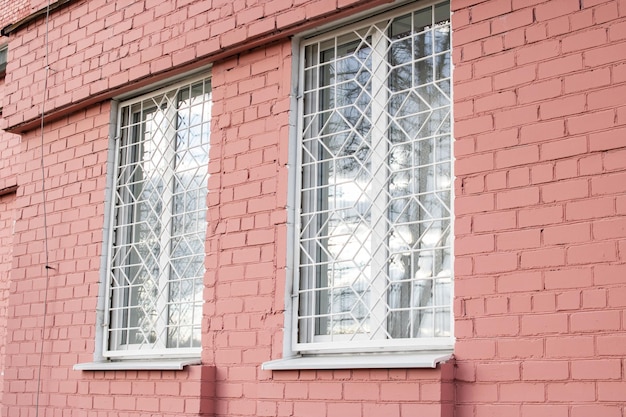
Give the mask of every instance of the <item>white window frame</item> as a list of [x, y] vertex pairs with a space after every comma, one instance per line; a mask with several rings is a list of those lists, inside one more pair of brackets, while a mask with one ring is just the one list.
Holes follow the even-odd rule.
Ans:
[[[291, 115], [292, 127], [292, 140], [290, 144], [290, 159], [291, 171], [289, 191], [289, 226], [288, 247], [293, 249], [288, 259], [285, 322], [284, 359], [263, 363], [263, 369], [326, 369], [370, 367], [432, 367], [450, 357], [454, 345], [452, 301], [449, 306], [450, 336], [424, 339], [416, 338], [390, 339], [378, 336], [361, 338], [351, 336], [344, 342], [338, 337], [319, 336], [311, 337], [304, 343], [298, 340], [301, 330], [298, 323], [300, 303], [299, 298], [300, 272], [299, 251], [301, 193], [302, 181], [302, 146], [303, 141], [302, 122], [304, 115], [304, 70], [305, 48], [312, 43], [341, 36], [353, 30], [437, 4], [442, 2], [437, 1], [425, 3], [402, 6], [352, 24], [344, 25], [340, 29], [330, 30], [322, 35], [304, 36], [294, 40], [294, 56], [292, 74], [294, 80], [292, 106], [298, 110]], [[374, 94], [384, 94], [385, 88], [374, 87]], [[382, 98], [378, 96], [378, 100], [372, 100], [372, 106], [379, 106]], [[381, 208], [385, 204], [373, 203], [373, 209]], [[452, 231], [454, 217], [451, 213], [449, 220]], [[453, 205], [453, 194], [451, 186], [451, 196], [450, 209]], [[385, 121], [378, 120], [378, 123], [385, 125]], [[452, 171], [449, 176], [453, 184]], [[452, 245], [450, 244], [450, 255], [452, 256]], [[452, 156], [452, 142], [449, 149]], [[453, 139], [453, 131], [449, 132]]]
[[[181, 369], [182, 366], [197, 363], [201, 352], [201, 346], [185, 347], [167, 347], [164, 340], [167, 336], [168, 326], [168, 307], [175, 303], [169, 298], [170, 272], [162, 273], [158, 276], [168, 278], [158, 280], [158, 291], [165, 296], [156, 296], [155, 304], [158, 317], [155, 327], [162, 337], [157, 337], [155, 342], [138, 345], [122, 342], [119, 327], [127, 332], [131, 328], [122, 324], [123, 314], [115, 312], [117, 308], [124, 307], [124, 303], [122, 291], [115, 291], [112, 280], [113, 260], [113, 248], [116, 239], [131, 247], [139, 243], [131, 237], [113, 236], [117, 223], [115, 201], [117, 169], [120, 158], [119, 144], [122, 136], [122, 112], [127, 108], [129, 115], [145, 112], [143, 108], [138, 111], [132, 109], [133, 105], [141, 107], [146, 100], [170, 93], [179, 89], [202, 83], [207, 89], [205, 93], [209, 97], [201, 100], [202, 111], [209, 119], [202, 117], [200, 130], [205, 137], [207, 156], [210, 138], [210, 117], [212, 101], [210, 75], [204, 74], [168, 85], [137, 97], [118, 103], [111, 112], [115, 114], [114, 150], [108, 154], [113, 160], [109, 165], [109, 194], [106, 217], [110, 220], [106, 229], [104, 282], [105, 294], [100, 293], [99, 312], [99, 320], [102, 324], [99, 338], [102, 344], [95, 354], [96, 364], [77, 364], [74, 369], [109, 369], [108, 365], [103, 368], [98, 363], [107, 360], [125, 360], [127, 364], [117, 365], [130, 369]], [[170, 227], [164, 226], [158, 238], [160, 248], [166, 248], [157, 254], [159, 271], [170, 270], [172, 236]], [[177, 134], [174, 119], [178, 117], [179, 110], [165, 105], [165, 116], [170, 122], [163, 131], [163, 137], [170, 138]], [[165, 171], [161, 182], [165, 184], [159, 201], [173, 203], [172, 195], [174, 174], [170, 171]], [[200, 328], [202, 320], [202, 289], [196, 291], [190, 302], [200, 311], [198, 317], [194, 311], [193, 326], [198, 328], [198, 337], [202, 337]], [[161, 212], [160, 220], [163, 225], [171, 225], [172, 216], [194, 212], [173, 212], [174, 208]], [[175, 150], [170, 146], [164, 152], [161, 145], [158, 150], [163, 151], [164, 160], [173, 162], [176, 155]], [[206, 215], [201, 215], [202, 210], [196, 213], [200, 219], [201, 235], [206, 236]], [[193, 282], [203, 281], [204, 267], [201, 274], [192, 276]], [[201, 256], [204, 265], [205, 248], [203, 238], [201, 254], [194, 252], [194, 256]], [[134, 359], [151, 360], [150, 364], [127, 362]], [[157, 361], [178, 358], [183, 360], [175, 363]], [[130, 210], [136, 217], [138, 208], [132, 208], [133, 204], [128, 204]], [[146, 121], [142, 119], [138, 125], [138, 129], [144, 129]], [[124, 224], [130, 229], [134, 229], [133, 220]], [[208, 167], [207, 161], [204, 186], [207, 187]], [[168, 140], [168, 145], [174, 143]]]

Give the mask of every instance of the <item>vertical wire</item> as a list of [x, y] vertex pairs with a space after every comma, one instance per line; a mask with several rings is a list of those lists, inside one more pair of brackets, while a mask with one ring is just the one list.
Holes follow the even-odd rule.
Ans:
[[45, 285], [43, 319], [41, 337], [41, 343], [38, 367], [37, 384], [35, 410], [35, 417], [39, 416], [42, 377], [42, 370], [47, 323], [48, 297], [50, 275], [48, 237], [47, 212], [47, 205], [45, 181], [44, 142], [44, 126], [45, 108], [48, 92], [48, 80], [50, 68], [49, 65], [49, 26], [50, 0], [48, 0], [46, 9], [45, 28], [45, 73], [40, 122], [41, 144], [41, 157], [40, 161], [42, 180], [43, 227], [44, 231], [44, 244], [45, 264], [44, 268], [46, 284]]

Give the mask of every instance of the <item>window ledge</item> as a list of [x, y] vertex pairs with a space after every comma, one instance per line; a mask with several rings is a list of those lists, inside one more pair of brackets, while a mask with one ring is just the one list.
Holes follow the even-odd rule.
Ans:
[[84, 371], [129, 370], [181, 370], [186, 366], [202, 364], [200, 358], [188, 359], [154, 360], [113, 361], [92, 362], [75, 364], [73, 367], [74, 370]]
[[422, 352], [395, 354], [379, 354], [375, 355], [369, 354], [335, 355], [306, 356], [286, 358], [262, 363], [262, 370], [290, 370], [313, 369], [356, 369], [379, 368], [436, 368], [437, 364], [447, 361], [452, 358], [452, 353], [443, 351], [420, 351]]

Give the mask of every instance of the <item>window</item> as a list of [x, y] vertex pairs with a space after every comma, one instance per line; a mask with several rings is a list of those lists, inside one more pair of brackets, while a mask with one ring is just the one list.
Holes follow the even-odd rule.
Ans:
[[133, 356], [199, 355], [201, 344], [201, 325], [206, 226], [206, 207], [211, 104], [210, 79], [205, 78], [178, 85], [120, 104], [119, 108], [114, 170], [114, 186], [112, 202], [107, 272], [108, 298], [106, 319], [104, 356], [109, 358]]
[[452, 175], [450, 10], [448, 1], [426, 7], [397, 10], [349, 28], [304, 41], [301, 48], [300, 79], [299, 171], [295, 228], [299, 249], [295, 255], [293, 351], [303, 354], [329, 352], [434, 349], [452, 346], [452, 268], [451, 195]]
[[0, 46], [0, 76], [3, 76], [6, 72], [7, 61], [8, 53], [8, 45], [2, 45], [4, 46]]

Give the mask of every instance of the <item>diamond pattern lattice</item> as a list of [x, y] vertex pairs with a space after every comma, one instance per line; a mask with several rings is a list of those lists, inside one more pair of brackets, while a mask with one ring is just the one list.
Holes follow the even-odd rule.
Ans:
[[111, 350], [146, 350], [196, 348], [200, 346], [200, 330], [204, 249], [210, 119], [210, 87], [208, 79], [180, 86], [164, 93], [134, 101], [122, 106], [114, 209], [115, 215], [111, 248], [110, 284], [112, 295], [109, 307], [110, 317], [109, 344]]
[[338, 36], [312, 42], [305, 47], [303, 106], [300, 248], [300, 342], [380, 340], [450, 336], [451, 235], [450, 224], [451, 168], [450, 31], [448, 2], [409, 13]]

